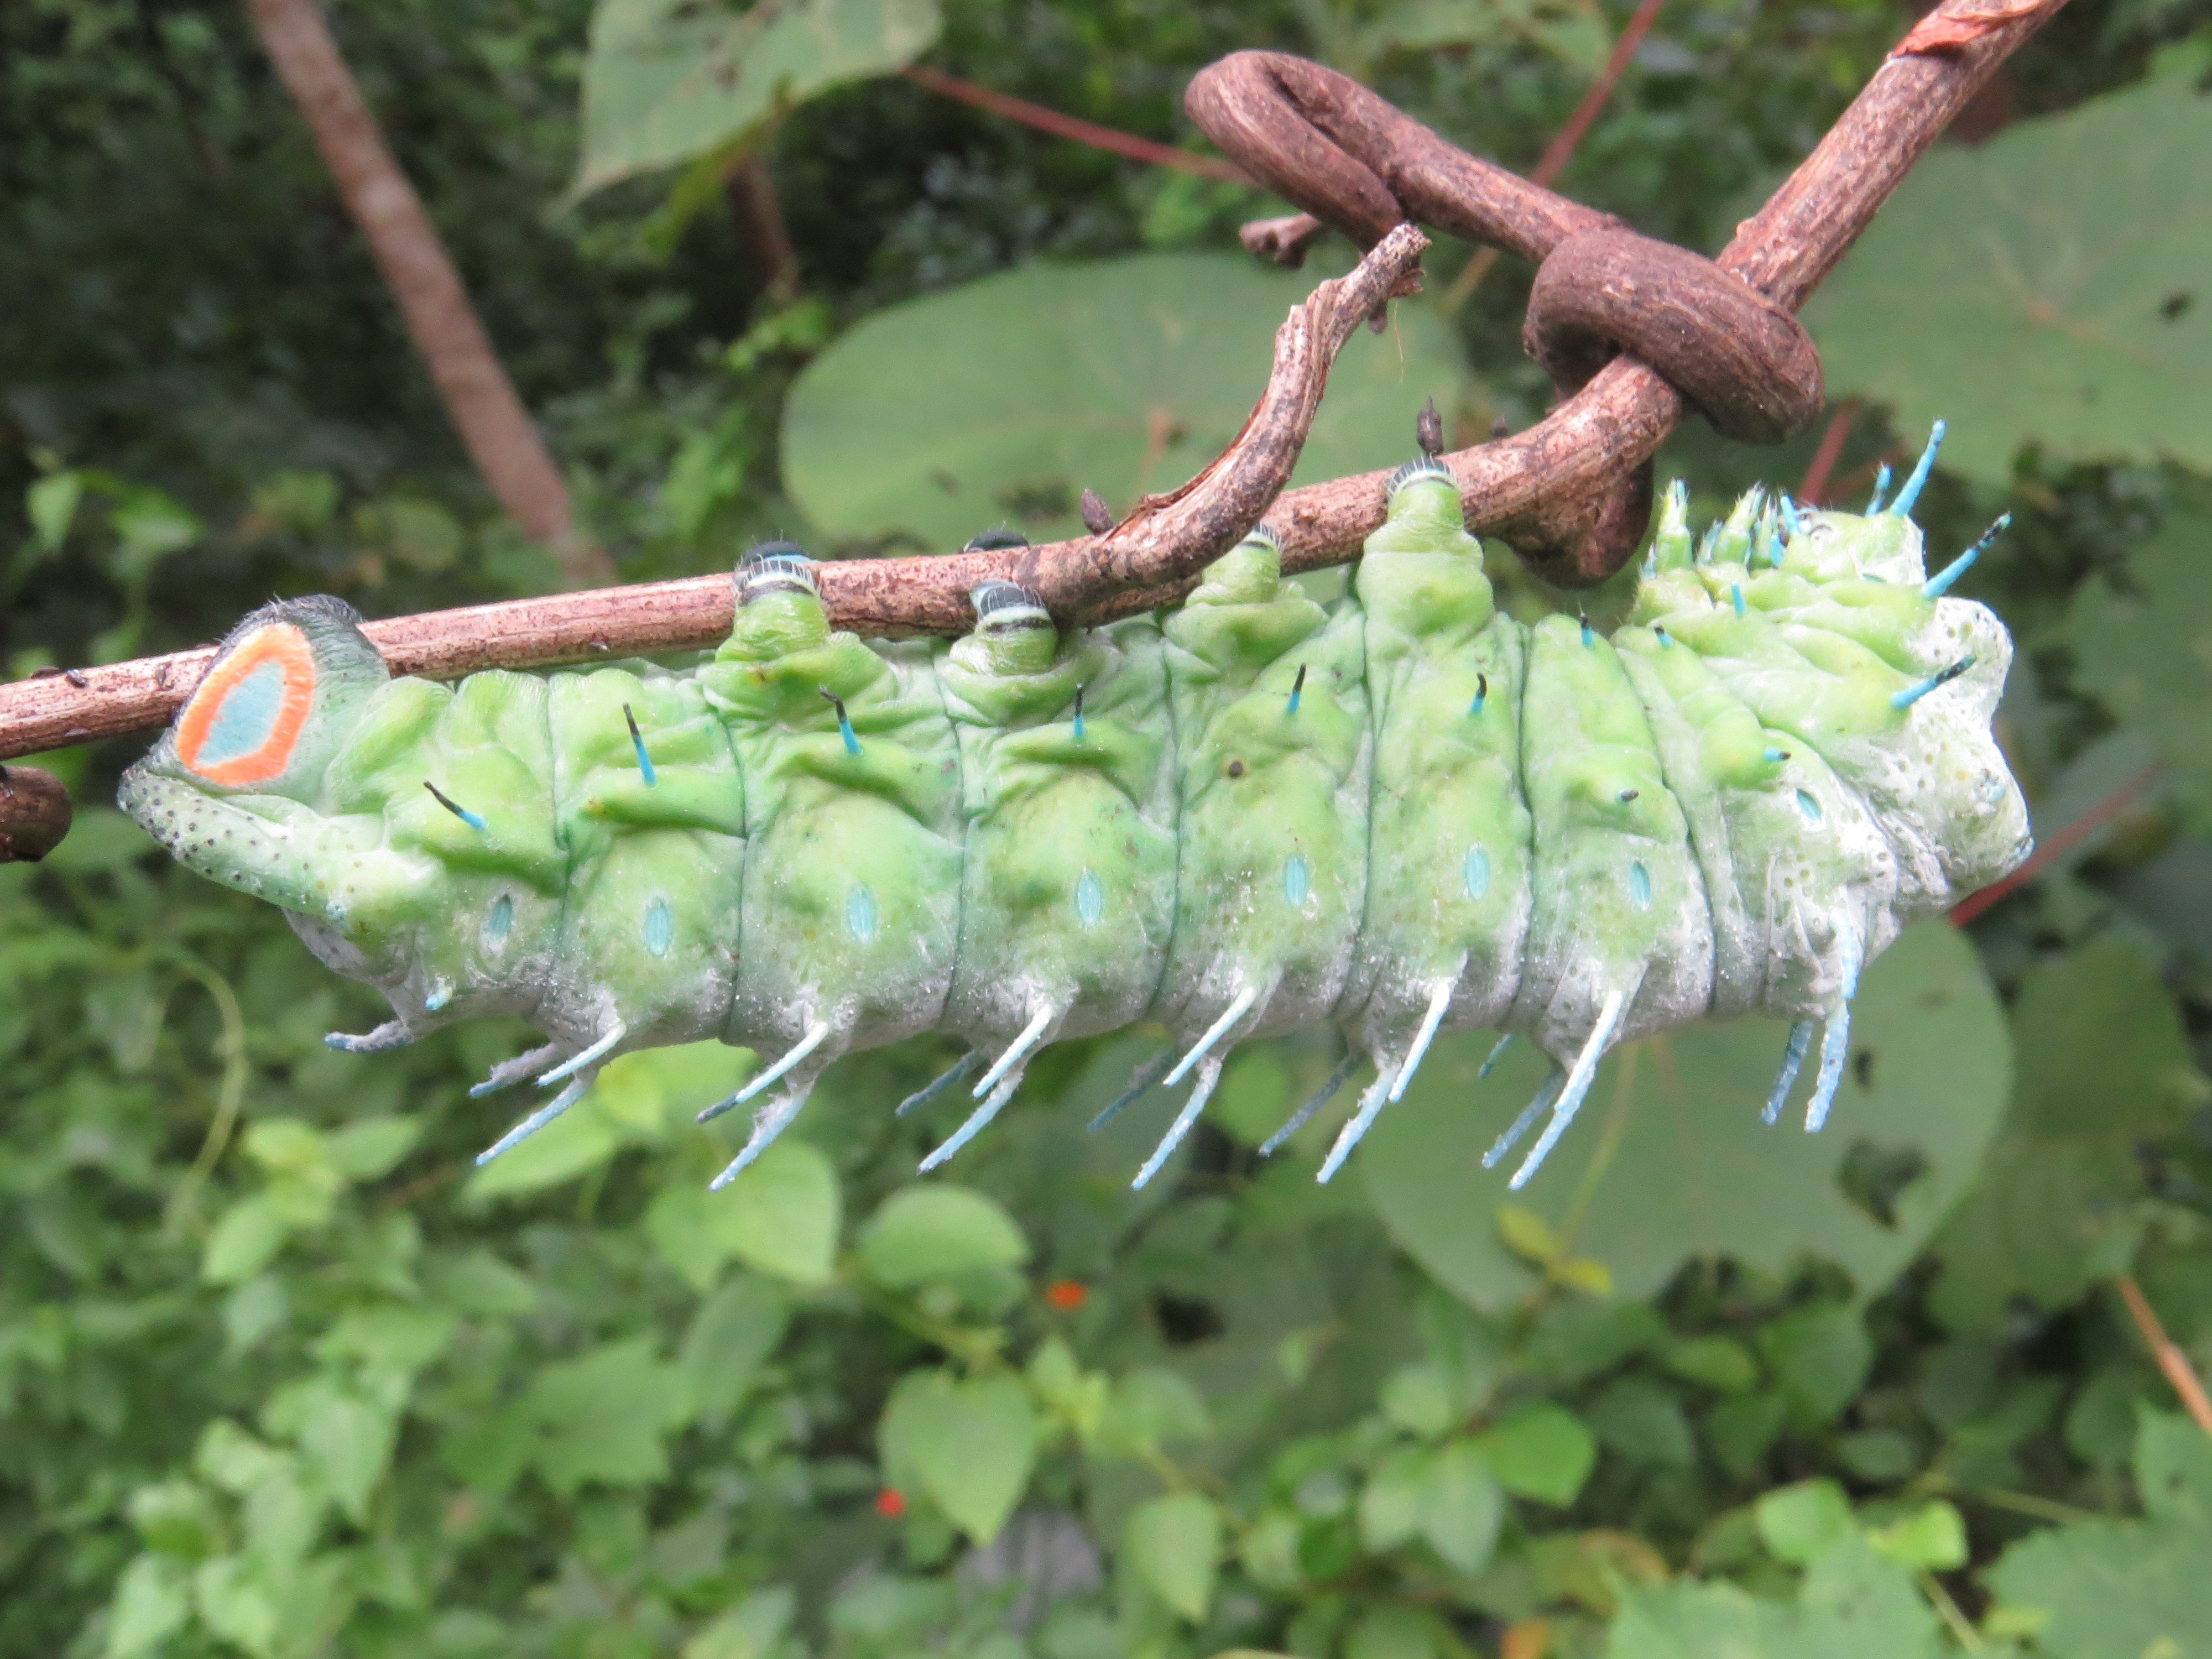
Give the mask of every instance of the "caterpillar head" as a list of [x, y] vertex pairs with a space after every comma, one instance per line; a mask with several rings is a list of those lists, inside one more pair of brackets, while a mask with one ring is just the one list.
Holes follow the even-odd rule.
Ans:
[[309, 800], [370, 696], [390, 678], [380, 653], [360, 630], [361, 615], [343, 601], [326, 595], [271, 603], [244, 618], [219, 646], [216, 658], [164, 736], [138, 767], [185, 780], [209, 795], [259, 794]]

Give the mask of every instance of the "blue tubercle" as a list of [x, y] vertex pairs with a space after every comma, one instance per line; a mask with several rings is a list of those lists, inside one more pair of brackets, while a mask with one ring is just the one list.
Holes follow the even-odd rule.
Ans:
[[1286, 714], [1292, 716], [1297, 714], [1307, 675], [1307, 666], [1302, 664], [1297, 670], [1293, 686], [1289, 695], [1286, 706]]
[[1585, 649], [1594, 648], [1595, 634], [1586, 613], [1578, 611], [1581, 642]]
[[644, 783], [648, 788], [657, 787], [657, 774], [630, 706], [624, 703], [623, 710], [637, 764]]
[[1084, 710], [1085, 685], [1079, 684], [1075, 689], [1073, 719], [1073, 730], [1074, 741], [1079, 744], [1087, 742]]
[[1790, 758], [1790, 752], [1777, 746], [1768, 745], [1763, 751], [1763, 757], [1768, 763], [1778, 763], [1785, 762]]
[[488, 833], [488, 823], [483, 816], [461, 805], [446, 794], [435, 785], [426, 780], [423, 786], [441, 805], [477, 833]]
[[573, 1079], [552, 1099], [524, 1119], [474, 1160], [480, 1168], [552, 1122], [578, 1102], [589, 1089], [597, 1073], [589, 1072]]
[[1223, 1064], [1218, 1057], [1209, 1057], [1198, 1067], [1198, 1079], [1188, 1099], [1153, 1152], [1132, 1182], [1132, 1190], [1140, 1190], [1158, 1173], [1193, 1127], [1218, 1083]]
[[1320, 1089], [1309, 1097], [1286, 1121], [1258, 1147], [1258, 1157], [1268, 1158], [1325, 1107], [1336, 1096], [1360, 1062], [1361, 1056], [1356, 1050], [1346, 1054], [1334, 1069]]
[[1884, 498], [1892, 482], [1892, 470], [1885, 461], [1878, 468], [1873, 493], [1866, 510], [1866, 516], [1873, 516], [1881, 511]]
[[896, 1109], [895, 1115], [902, 1116], [934, 1099], [972, 1072], [983, 1058], [979, 1050], [970, 1049], [944, 1073], [902, 1102]]
[[1086, 1127], [1094, 1133], [1103, 1127], [1159, 1079], [1175, 1059], [1176, 1050], [1172, 1045], [1161, 1050], [1152, 1058], [1140, 1065], [1133, 1074], [1128, 1086], [1094, 1117]]
[[1908, 709], [1916, 702], [1934, 690], [1962, 675], [1974, 665], [1975, 659], [1970, 655], [1914, 684], [1893, 693], [1890, 700], [1893, 708], [1899, 710]]
[[1742, 618], [1747, 613], [1747, 605], [1741, 584], [1732, 583], [1730, 586], [1730, 595], [1732, 606], [1736, 616]]
[[1478, 1070], [1478, 1080], [1486, 1078], [1514, 1040], [1514, 1033], [1508, 1032], [1500, 1037]]
[[1483, 1168], [1491, 1169], [1504, 1158], [1545, 1112], [1549, 1111], [1566, 1081], [1567, 1074], [1564, 1068], [1555, 1068], [1527, 1106], [1483, 1157]]
[[1973, 565], [1979, 556], [2011, 523], [2011, 514], [2008, 512], [2000, 516], [1976, 543], [1923, 584], [1923, 596], [1931, 599], [1943, 596]]
[[1891, 514], [1901, 517], [1909, 516], [1930, 475], [1947, 431], [1947, 423], [1939, 418], [1933, 423], [1929, 439], [1913, 470], [1887, 510]]
[[1814, 1022], [1808, 1019], [1795, 1023], [1788, 1036], [1782, 1064], [1762, 1116], [1762, 1121], [1770, 1126], [1778, 1122], [1783, 1107], [1798, 1076], [1813, 1036]]
[[843, 701], [824, 687], [821, 694], [832, 703], [840, 732], [847, 754], [857, 757], [860, 752], [860, 747]]
[[1486, 673], [1478, 673], [1478, 688], [1468, 710], [1470, 716], [1480, 714], [1484, 708], [1487, 694], [1487, 678]]

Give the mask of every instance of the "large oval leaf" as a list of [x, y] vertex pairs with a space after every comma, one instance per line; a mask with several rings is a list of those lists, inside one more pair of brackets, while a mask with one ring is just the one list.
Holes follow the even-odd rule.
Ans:
[[[956, 546], [987, 526], [1007, 523], [1037, 538], [1081, 533], [1075, 505], [1086, 486], [1126, 513], [1140, 491], [1165, 491], [1188, 478], [1237, 434], [1267, 380], [1276, 331], [1314, 281], [1225, 254], [1172, 253], [1072, 265], [1034, 264], [876, 313], [855, 327], [808, 368], [788, 399], [782, 436], [786, 484], [817, 528], [834, 538], [915, 538], [927, 546]], [[1320, 479], [1395, 463], [1413, 454], [1413, 418], [1429, 396], [1449, 409], [1461, 375], [1456, 346], [1427, 307], [1395, 305], [1383, 336], [1358, 331], [1340, 353], [1298, 470], [1301, 480]]]
[[673, 165], [744, 143], [776, 114], [833, 85], [902, 69], [935, 43], [941, 22], [936, 0], [761, 0], [748, 11], [693, 0], [600, 0], [592, 18], [583, 82], [583, 151], [572, 198], [635, 174]]
[[2212, 464], [2212, 195], [2203, 186], [2212, 143], [2212, 100], [2196, 91], [2196, 75], [2169, 72], [2143, 86], [2098, 98], [2062, 114], [2018, 124], [1982, 146], [1939, 149], [1922, 161], [1804, 314], [1822, 349], [1829, 386], [1894, 404], [1906, 429], [1918, 432], [1940, 416], [1952, 423], [1944, 459], [1965, 471], [2002, 483], [2015, 450], [2034, 440], [2070, 456], [2173, 456], [2197, 465]]
[[1946, 922], [1912, 927], [1869, 970], [1855, 1009], [1851, 1063], [1827, 1128], [1810, 1136], [1789, 1120], [1769, 1128], [1759, 1115], [1781, 1057], [1785, 1026], [1765, 1018], [1706, 1023], [1632, 1045], [1606, 1062], [1579, 1121], [1530, 1186], [1509, 1198], [1505, 1184], [1516, 1159], [1486, 1172], [1480, 1156], [1539, 1086], [1547, 1063], [1521, 1043], [1486, 1081], [1474, 1077], [1489, 1042], [1472, 1035], [1438, 1043], [1404, 1101], [1384, 1114], [1360, 1153], [1369, 1198], [1394, 1236], [1442, 1281], [1480, 1308], [1504, 1309], [1534, 1285], [1536, 1272], [1507, 1246], [1498, 1222], [1501, 1204], [1538, 1212], [1577, 1256], [1601, 1261], [1620, 1293], [1640, 1297], [1657, 1291], [1691, 1258], [1727, 1256], [1772, 1273], [1809, 1256], [1840, 1264], [1871, 1295], [1905, 1266], [1972, 1176], [2002, 1116], [2010, 1085], [2010, 1050], [2005, 1019], [1973, 948]]

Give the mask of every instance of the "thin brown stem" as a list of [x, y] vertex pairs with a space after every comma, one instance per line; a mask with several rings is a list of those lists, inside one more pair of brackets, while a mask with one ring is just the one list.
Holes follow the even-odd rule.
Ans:
[[2131, 1273], [2117, 1275], [2114, 1283], [2130, 1316], [2157, 1364], [2191, 1419], [2209, 1434], [2212, 1434], [2212, 1399], [2185, 1352], [2168, 1335], [2156, 1313]]
[[366, 240], [465, 448], [501, 507], [526, 533], [554, 548], [569, 577], [579, 583], [610, 580], [615, 572], [604, 552], [576, 538], [566, 487], [488, 338], [442, 240], [386, 142], [314, 0], [247, 0], [247, 9], [262, 43], [313, 136], [349, 213]]

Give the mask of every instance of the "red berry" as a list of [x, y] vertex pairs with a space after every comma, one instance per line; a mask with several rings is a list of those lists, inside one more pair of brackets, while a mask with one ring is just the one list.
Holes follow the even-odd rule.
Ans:
[[885, 1487], [879, 1491], [875, 1500], [875, 1507], [878, 1514], [887, 1519], [897, 1519], [906, 1511], [907, 1501], [902, 1492], [893, 1487]]

